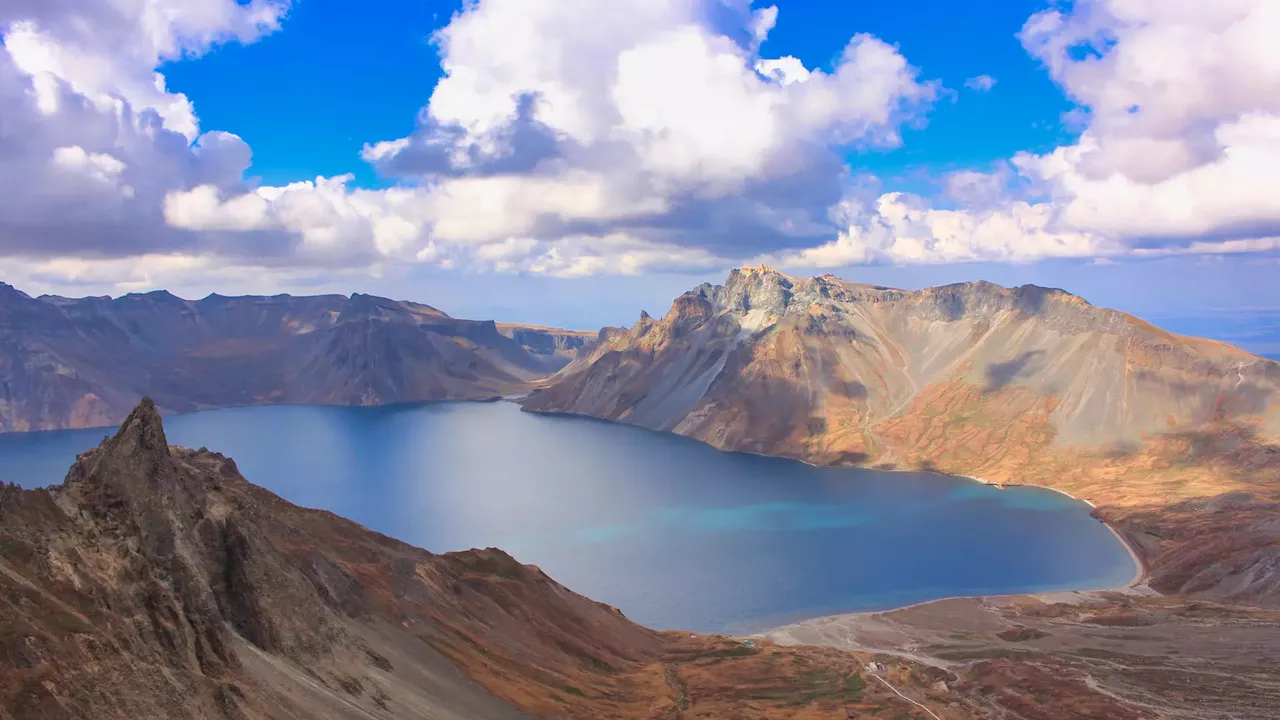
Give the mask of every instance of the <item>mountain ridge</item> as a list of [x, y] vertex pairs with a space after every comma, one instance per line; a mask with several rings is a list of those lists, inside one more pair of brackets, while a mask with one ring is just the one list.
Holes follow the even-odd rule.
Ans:
[[527, 391], [531, 383], [561, 368], [588, 342], [585, 334], [549, 328], [515, 327], [454, 318], [429, 305], [362, 294], [305, 296], [210, 296], [188, 301], [166, 291], [74, 299], [47, 295], [34, 298], [6, 284], [0, 292], [0, 431], [54, 429], [111, 425], [121, 421], [141, 396], [152, 396], [164, 412], [184, 412], [211, 407], [273, 403], [379, 404], [450, 399], [474, 399]]

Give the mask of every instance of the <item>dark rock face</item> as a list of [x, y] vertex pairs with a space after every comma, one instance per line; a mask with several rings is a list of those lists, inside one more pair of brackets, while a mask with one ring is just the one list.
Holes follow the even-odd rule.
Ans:
[[163, 291], [109, 298], [30, 297], [4, 284], [0, 288], [0, 431], [101, 426], [119, 422], [142, 395], [150, 395], [165, 412], [234, 405], [266, 403], [324, 403], [364, 405], [429, 400], [478, 398], [527, 391], [530, 381], [546, 376], [566, 364], [590, 337], [548, 328], [524, 328], [516, 339], [499, 331], [493, 322], [458, 320], [428, 306], [365, 295], [297, 297], [210, 297], [190, 302]]

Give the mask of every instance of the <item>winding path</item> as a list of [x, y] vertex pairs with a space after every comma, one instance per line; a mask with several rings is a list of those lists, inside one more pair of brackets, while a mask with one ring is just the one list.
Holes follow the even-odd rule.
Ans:
[[879, 680], [901, 698], [925, 711], [929, 715], [937, 720], [943, 720], [939, 716], [934, 713], [926, 706], [906, 696], [899, 691], [880, 675], [872, 673], [872, 676]]

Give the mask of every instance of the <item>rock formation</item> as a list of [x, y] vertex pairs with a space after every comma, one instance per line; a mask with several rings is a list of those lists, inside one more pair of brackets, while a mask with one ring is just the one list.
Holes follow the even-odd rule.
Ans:
[[455, 319], [429, 306], [363, 295], [337, 296], [208, 297], [190, 302], [163, 291], [112, 298], [31, 297], [0, 283], [0, 431], [100, 426], [119, 422], [142, 395], [152, 396], [163, 411], [181, 412], [211, 407], [265, 403], [370, 404], [483, 397], [527, 391], [530, 382], [563, 367], [580, 345], [581, 334], [545, 328], [521, 327], [518, 333], [499, 331], [495, 323]]
[[[940, 471], [1005, 483], [1029, 483], [1058, 488], [1103, 505], [1099, 512], [1120, 525], [1153, 564], [1153, 583], [1162, 590], [1199, 592], [1215, 597], [1280, 602], [1280, 536], [1270, 529], [1280, 494], [1280, 364], [1224, 343], [1175, 335], [1121, 312], [1098, 308], [1064, 291], [1030, 286], [1009, 289], [982, 282], [908, 291], [843, 281], [829, 275], [805, 280], [762, 268], [733, 270], [723, 286], [703, 285], [678, 298], [660, 321], [643, 315], [631, 329], [607, 334], [524, 402], [527, 410], [583, 414], [687, 435], [720, 448], [799, 458], [812, 462]], [[1159, 539], [1178, 532], [1166, 523], [1188, 512], [1231, 535], [1212, 552]], [[1195, 508], [1218, 508], [1232, 506], [1230, 514]]]

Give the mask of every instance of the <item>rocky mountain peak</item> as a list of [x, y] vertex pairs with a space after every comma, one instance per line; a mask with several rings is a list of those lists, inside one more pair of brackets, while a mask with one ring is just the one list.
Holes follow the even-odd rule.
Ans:
[[724, 287], [724, 292], [721, 301], [725, 309], [744, 314], [754, 312], [775, 315], [781, 315], [786, 309], [793, 295], [795, 281], [788, 276], [772, 268], [763, 265], [753, 268], [739, 268], [731, 271]]
[[153, 400], [149, 397], [143, 397], [139, 403], [122, 424], [114, 437], [108, 440], [104, 448], [106, 452], [135, 456], [140, 454], [156, 456], [168, 456], [169, 450], [160, 414]]
[[[152, 510], [189, 504], [188, 488], [180, 487], [179, 474], [168, 444], [160, 414], [151, 398], [144, 397], [121, 425], [116, 433], [105, 440], [73, 466], [68, 476], [68, 484], [96, 512], [108, 513], [118, 511], [140, 523]], [[155, 518], [147, 518], [145, 525], [153, 522]]]
[[0, 298], [17, 297], [25, 299], [29, 299], [31, 297], [8, 283], [0, 282]]

